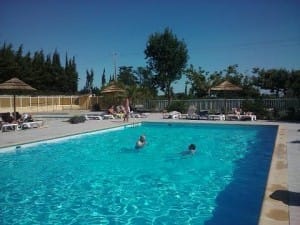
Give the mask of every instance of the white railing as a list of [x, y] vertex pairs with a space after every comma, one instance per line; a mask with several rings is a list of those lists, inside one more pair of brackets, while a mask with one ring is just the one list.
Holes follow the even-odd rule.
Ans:
[[[97, 96], [81, 95], [83, 96], [16, 96], [16, 107], [18, 112], [49, 112], [54, 111], [84, 109], [84, 110], [91, 109], [93, 105], [97, 104], [101, 105], [101, 108], [106, 106], [102, 103], [104, 99]], [[183, 103], [187, 106], [191, 105], [195, 105], [198, 110], [208, 110], [212, 112], [229, 111], [233, 108], [241, 107], [244, 101], [256, 101], [253, 99], [190, 99], [188, 100], [174, 100], [171, 102], [178, 102]], [[272, 108], [278, 110], [286, 110], [292, 107], [295, 108], [300, 108], [300, 98], [275, 98], [273, 99], [262, 99], [261, 101], [265, 108]], [[167, 100], [148, 100], [147, 102], [141, 103], [145, 109], [153, 111], [162, 111], [166, 109], [168, 104]], [[14, 99], [12, 95], [0, 95], [0, 112], [13, 112], [14, 106]]]
[[[250, 101], [254, 102], [256, 99], [191, 99], [189, 100], [174, 100], [171, 102], [178, 102], [183, 103], [187, 106], [191, 105], [195, 105], [198, 110], [208, 110], [212, 112], [218, 112], [223, 111], [227, 112], [232, 110], [232, 108], [241, 108], [244, 101]], [[262, 99], [261, 101], [265, 108], [270, 108], [278, 110], [286, 110], [290, 108], [300, 108], [300, 99], [294, 98], [278, 98], [276, 99]], [[149, 100], [143, 105], [147, 109], [151, 109], [157, 111], [161, 111], [167, 108], [168, 102], [167, 100]]]

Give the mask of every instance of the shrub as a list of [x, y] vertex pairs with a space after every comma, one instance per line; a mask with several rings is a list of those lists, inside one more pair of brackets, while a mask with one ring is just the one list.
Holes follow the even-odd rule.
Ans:
[[265, 108], [263, 102], [259, 99], [254, 100], [256, 101], [251, 101], [247, 100], [242, 103], [242, 110], [245, 112], [252, 112], [257, 115], [258, 118], [262, 119], [266, 119], [268, 115], [268, 113]]
[[97, 102], [96, 104], [93, 104], [92, 107], [92, 111], [100, 111], [100, 106]]
[[83, 116], [73, 116], [73, 117], [69, 119], [69, 122], [72, 124], [82, 123], [85, 122], [86, 118]]
[[286, 110], [283, 110], [278, 112], [277, 118], [278, 120], [287, 121], [300, 121], [300, 110], [296, 110], [298, 109], [294, 107], [290, 107]]
[[177, 111], [181, 113], [183, 113], [187, 111], [187, 107], [185, 103], [181, 101], [173, 101], [173, 103], [172, 101], [168, 107], [167, 106], [167, 111]]

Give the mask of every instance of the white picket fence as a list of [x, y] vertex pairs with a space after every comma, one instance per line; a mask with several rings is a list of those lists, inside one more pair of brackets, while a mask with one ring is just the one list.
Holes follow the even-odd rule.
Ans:
[[[29, 96], [16, 96], [15, 101], [16, 107], [18, 112], [22, 113], [23, 112], [44, 112], [59, 111], [69, 109], [80, 109], [80, 96], [33, 96], [35, 97]], [[0, 96], [0, 112], [14, 112], [14, 97], [7, 95], [5, 96]]]

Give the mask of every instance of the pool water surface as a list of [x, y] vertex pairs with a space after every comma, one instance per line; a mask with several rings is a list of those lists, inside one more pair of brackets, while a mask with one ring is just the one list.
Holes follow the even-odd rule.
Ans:
[[[140, 126], [115, 130], [111, 132], [95, 133], [49, 143], [41, 143], [27, 147], [21, 147], [12, 152], [0, 154], [0, 224], [181, 224], [207, 224], [257, 224], [276, 136], [277, 126], [226, 125], [158, 123], [144, 123]], [[138, 151], [134, 147], [136, 141], [141, 134], [145, 134], [147, 141], [145, 147]], [[180, 154], [192, 143], [196, 145], [196, 154], [184, 156]]]

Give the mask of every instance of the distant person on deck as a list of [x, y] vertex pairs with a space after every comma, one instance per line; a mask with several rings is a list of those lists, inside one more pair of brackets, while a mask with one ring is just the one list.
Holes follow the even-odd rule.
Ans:
[[124, 102], [124, 122], [128, 122], [129, 120], [130, 109], [129, 98], [127, 97]]
[[115, 109], [114, 111], [114, 107], [113, 104], [110, 108], [109, 106], [108, 113], [115, 116], [116, 114]]

